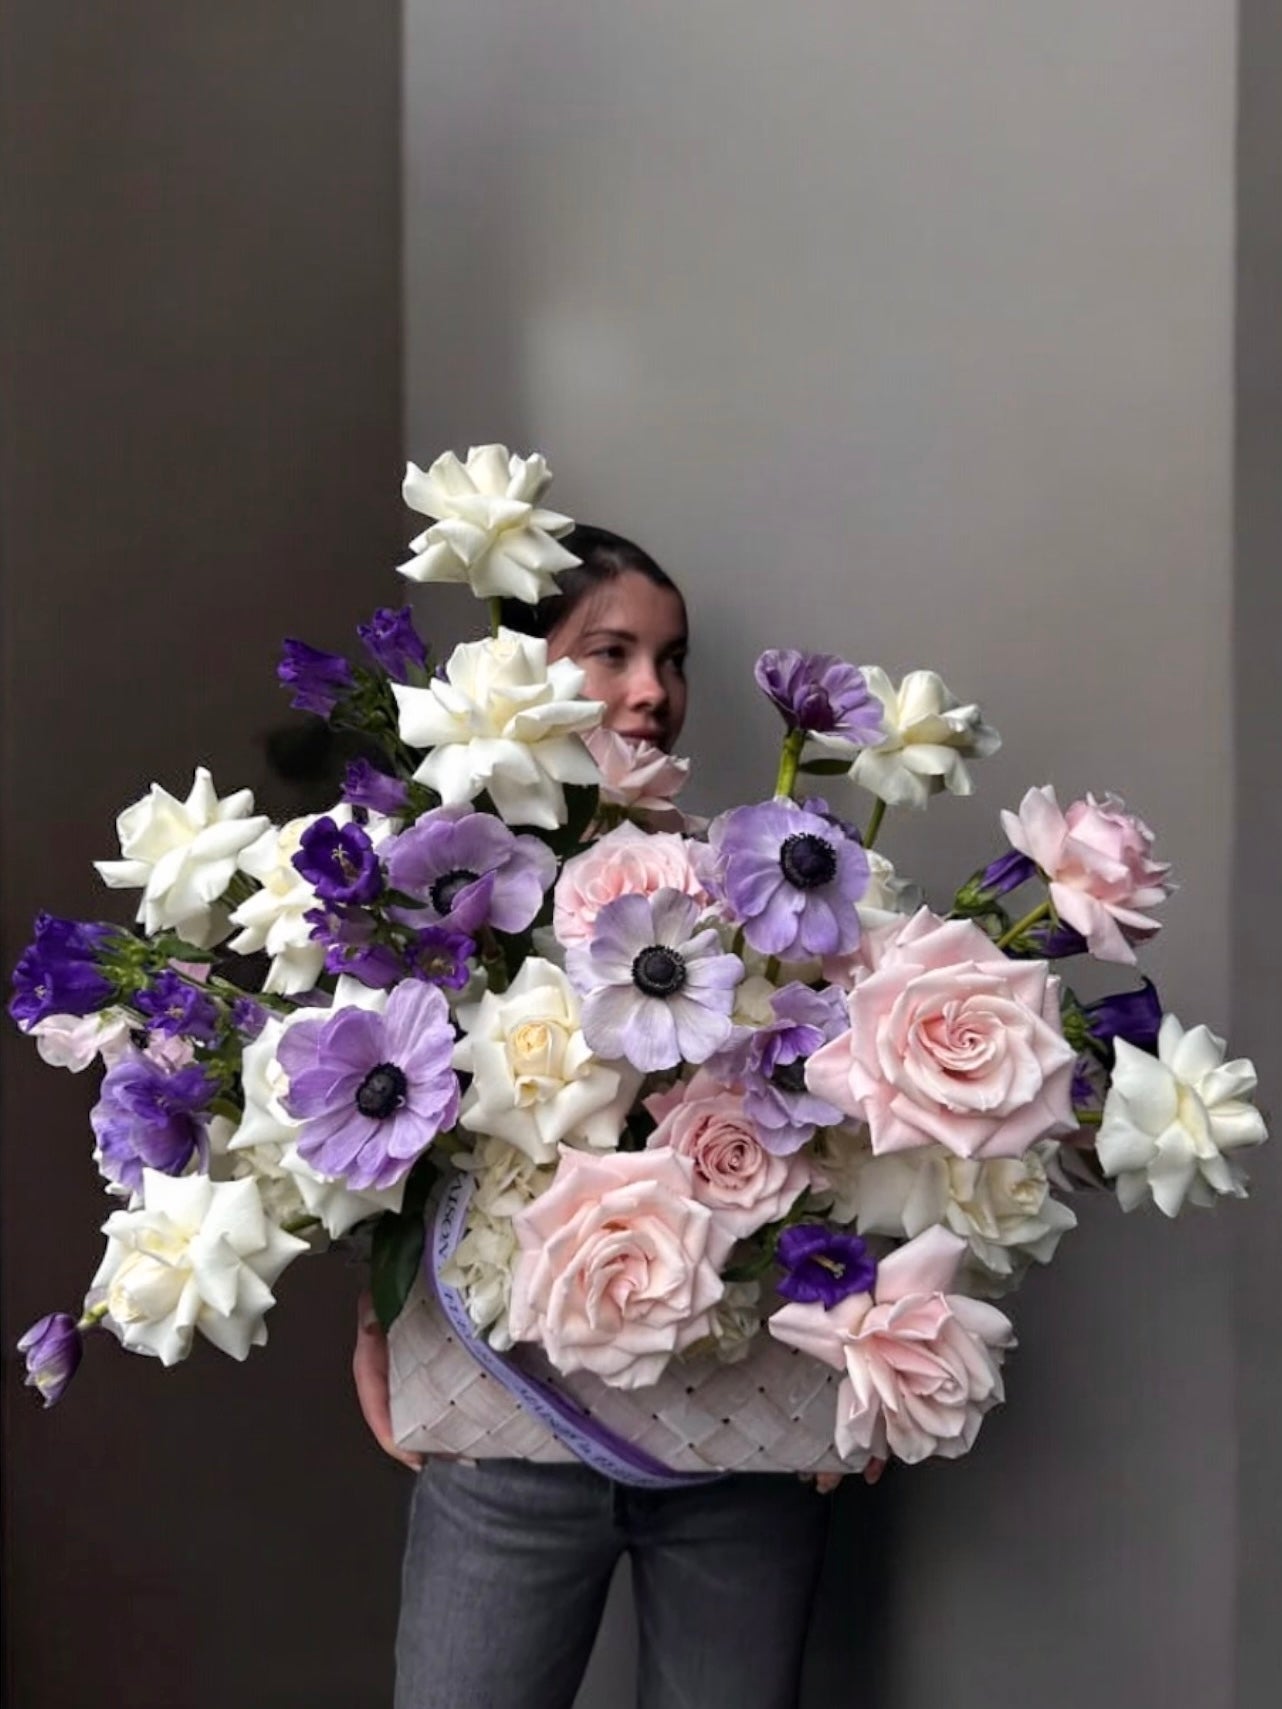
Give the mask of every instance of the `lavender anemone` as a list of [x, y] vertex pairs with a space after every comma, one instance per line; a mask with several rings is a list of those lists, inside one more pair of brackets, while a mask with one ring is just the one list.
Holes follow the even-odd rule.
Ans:
[[283, 1105], [303, 1126], [297, 1147], [300, 1157], [326, 1178], [341, 1179], [353, 1190], [382, 1189], [399, 1183], [440, 1132], [454, 1126], [460, 1104], [459, 1080], [452, 1066], [454, 1032], [446, 1003], [439, 989], [417, 980], [405, 980], [392, 991], [382, 1013], [349, 1006], [332, 1015], [295, 1023], [283, 1033], [277, 1057], [291, 1084]]
[[697, 901], [674, 889], [661, 887], [651, 898], [634, 892], [611, 900], [596, 916], [592, 941], [567, 953], [567, 973], [584, 996], [581, 1027], [589, 1047], [605, 1060], [625, 1060], [644, 1072], [674, 1067], [681, 1062], [701, 1063], [727, 1042], [732, 1030], [733, 991], [745, 972], [738, 957], [724, 952], [715, 929], [695, 930], [701, 909]]
[[207, 1109], [217, 1090], [217, 1083], [203, 1068], [193, 1065], [172, 1071], [136, 1051], [117, 1062], [104, 1077], [99, 1100], [89, 1117], [97, 1142], [96, 1162], [105, 1178], [132, 1193], [141, 1191], [144, 1167], [170, 1175], [181, 1175], [195, 1155], [203, 1165], [208, 1161]]
[[875, 745], [884, 738], [881, 703], [872, 695], [861, 670], [832, 655], [786, 649], [769, 649], [761, 654], [754, 669], [755, 681], [783, 717], [789, 730], [833, 736], [857, 746]]
[[779, 1238], [775, 1255], [783, 1273], [776, 1283], [778, 1294], [795, 1303], [820, 1303], [826, 1311], [851, 1294], [872, 1292], [877, 1268], [863, 1238], [825, 1224], [799, 1223], [785, 1229]]
[[869, 863], [864, 849], [851, 829], [828, 817], [782, 798], [735, 809], [714, 820], [708, 835], [713, 857], [709, 886], [755, 950], [787, 961], [850, 953], [859, 942], [860, 923], [856, 905], [869, 883]]
[[550, 848], [536, 836], [515, 834], [494, 815], [449, 806], [429, 813], [381, 847], [390, 886], [416, 899], [422, 905], [404, 916], [418, 926], [438, 926], [471, 935], [487, 924], [506, 932], [519, 932], [532, 923], [542, 906], [544, 893], [555, 880], [558, 863]]

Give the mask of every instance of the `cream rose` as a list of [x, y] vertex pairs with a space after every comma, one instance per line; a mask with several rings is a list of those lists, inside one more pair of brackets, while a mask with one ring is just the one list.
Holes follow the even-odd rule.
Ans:
[[849, 998], [850, 1030], [815, 1052], [807, 1062], [807, 1086], [819, 1097], [868, 1123], [873, 1150], [879, 1153], [938, 1143], [962, 1157], [1019, 1156], [1038, 1140], [1073, 1130], [1071, 1083], [1075, 1053], [1062, 1034], [1059, 1010], [1059, 981], [1041, 961], [1015, 962], [1002, 955], [979, 927], [968, 921], [943, 921], [924, 908], [904, 924], [871, 934], [868, 950], [872, 971], [858, 978]]
[[674, 889], [703, 903], [709, 900], [684, 838], [674, 833], [647, 833], [632, 824], [623, 824], [566, 863], [555, 888], [553, 927], [558, 941], [568, 949], [591, 941], [595, 919], [603, 907], [625, 894], [653, 895], [662, 888]]
[[[935, 672], [920, 670], [907, 673], [897, 687], [881, 667], [863, 666], [861, 670], [868, 687], [881, 705], [885, 739], [858, 751], [849, 770], [851, 779], [891, 806], [926, 807], [931, 795], [945, 789], [960, 796], [971, 793], [973, 785], [965, 760], [990, 756], [1002, 745], [998, 732], [985, 724], [978, 705], [962, 705]], [[810, 739], [815, 746], [843, 758], [849, 756], [849, 744], [837, 738], [814, 734]]]
[[680, 1100], [669, 1105], [648, 1141], [651, 1148], [668, 1147], [694, 1164], [693, 1195], [712, 1211], [715, 1222], [730, 1240], [742, 1239], [768, 1223], [781, 1219], [812, 1182], [811, 1168], [800, 1151], [787, 1156], [774, 1156], [762, 1145], [757, 1130], [744, 1111], [742, 1094], [721, 1088], [702, 1073], [683, 1088]]
[[552, 1188], [513, 1219], [520, 1250], [512, 1285], [509, 1326], [514, 1340], [538, 1341], [563, 1374], [586, 1369], [611, 1386], [634, 1389], [657, 1381], [672, 1356], [711, 1333], [711, 1311], [725, 1291], [717, 1269], [726, 1252], [709, 1210], [694, 1198], [694, 1164], [667, 1149], [599, 1155], [564, 1149]]
[[521, 1149], [536, 1163], [554, 1163], [560, 1142], [613, 1149], [642, 1077], [627, 1064], [608, 1064], [595, 1058], [581, 1033], [581, 1001], [564, 973], [543, 958], [529, 958], [505, 993], [486, 993], [476, 1005], [459, 1007], [456, 1016], [465, 1033], [455, 1050], [454, 1066], [474, 1077], [461, 1107], [460, 1122], [469, 1131], [495, 1136]]
[[984, 1415], [1003, 1398], [1001, 1362], [1014, 1337], [1008, 1318], [986, 1303], [948, 1292], [967, 1246], [961, 1238], [936, 1226], [901, 1247], [879, 1265], [874, 1292], [848, 1296], [829, 1309], [816, 1304], [789, 1304], [768, 1319], [768, 1329], [778, 1338], [846, 1372], [838, 1392], [835, 1438], [838, 1452], [858, 1469], [872, 1458], [893, 1456], [912, 1464], [931, 1456], [957, 1458], [972, 1446]]
[[584, 739], [601, 774], [600, 798], [603, 803], [645, 813], [649, 825], [680, 830], [683, 822], [681, 813], [671, 803], [688, 780], [690, 761], [672, 756], [652, 744], [627, 738], [615, 731], [601, 727], [588, 733]]

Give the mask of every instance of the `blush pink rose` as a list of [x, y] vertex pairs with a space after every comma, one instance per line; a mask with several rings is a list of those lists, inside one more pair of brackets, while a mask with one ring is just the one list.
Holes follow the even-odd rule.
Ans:
[[967, 1244], [961, 1237], [935, 1225], [904, 1245], [879, 1265], [874, 1292], [849, 1296], [829, 1310], [818, 1304], [788, 1304], [767, 1321], [772, 1335], [846, 1372], [838, 1391], [835, 1439], [838, 1452], [858, 1469], [872, 1458], [895, 1457], [912, 1464], [933, 1456], [953, 1459], [970, 1450], [985, 1414], [1004, 1398], [1000, 1363], [1015, 1339], [1009, 1319], [987, 1303], [947, 1292]]
[[1033, 859], [1047, 876], [1051, 900], [1060, 918], [1086, 938], [1091, 953], [1103, 960], [1131, 964], [1136, 960], [1131, 944], [1155, 935], [1161, 925], [1144, 911], [1165, 901], [1173, 887], [1168, 881], [1170, 866], [1152, 859], [1153, 833], [1142, 820], [1124, 810], [1124, 803], [1110, 795], [1100, 802], [1090, 794], [1061, 811], [1052, 785], [1028, 790], [1017, 813], [1002, 812], [1002, 825], [1013, 847]]
[[598, 912], [608, 903], [625, 894], [653, 895], [660, 889], [671, 888], [705, 903], [708, 899], [684, 838], [671, 832], [648, 833], [631, 824], [623, 824], [565, 864], [555, 889], [553, 927], [557, 940], [567, 948], [589, 943]]
[[744, 1110], [741, 1092], [721, 1088], [701, 1072], [672, 1099], [665, 1100], [665, 1109], [648, 1143], [652, 1148], [668, 1147], [694, 1164], [693, 1195], [712, 1211], [714, 1221], [731, 1242], [748, 1236], [767, 1223], [779, 1220], [812, 1184], [812, 1171], [800, 1153], [775, 1157], [762, 1144], [756, 1128]]
[[668, 1148], [597, 1156], [563, 1147], [552, 1187], [512, 1218], [519, 1248], [512, 1282], [509, 1324], [513, 1339], [538, 1341], [560, 1372], [589, 1371], [611, 1386], [631, 1389], [656, 1382], [672, 1356], [711, 1332], [711, 1310], [725, 1290], [717, 1269], [729, 1249], [707, 1208], [694, 1197], [694, 1165]]
[[1022, 1155], [1035, 1141], [1076, 1128], [1071, 1111], [1071, 1084], [1075, 1053], [1061, 1033], [1059, 981], [1042, 961], [1015, 962], [1003, 955], [980, 928], [970, 921], [944, 921], [923, 908], [907, 922], [871, 933], [867, 950], [871, 971], [859, 977], [848, 998], [850, 1029], [808, 1059], [805, 1082], [813, 1093], [868, 1124], [873, 1152], [878, 1154], [938, 1143], [965, 1159]]
[[650, 743], [634, 740], [601, 726], [585, 734], [584, 740], [601, 774], [600, 798], [602, 802], [645, 812], [655, 821], [679, 830], [683, 822], [681, 813], [670, 804], [687, 782], [690, 768], [689, 760], [672, 756]]

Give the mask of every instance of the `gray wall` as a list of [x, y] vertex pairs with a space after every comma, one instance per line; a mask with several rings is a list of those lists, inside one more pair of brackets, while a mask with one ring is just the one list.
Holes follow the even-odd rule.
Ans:
[[[640, 536], [689, 590], [695, 637], [690, 737], [711, 806], [769, 788], [772, 722], [749, 688], [750, 661], [766, 642], [823, 645], [898, 670], [927, 663], [984, 703], [1008, 740], [974, 799], [889, 830], [885, 846], [941, 886], [999, 845], [995, 814], [1033, 782], [1119, 790], [1152, 821], [1184, 884], [1151, 962], [1172, 1008], [1227, 1027], [1232, 816], [1231, 511], [1235, 12], [1228, 0], [973, 0], [781, 8], [752, 0], [603, 7], [580, 1], [424, 0], [407, 7], [407, 449], [418, 459], [486, 437], [547, 452], [565, 509]], [[1169, 1226], [1100, 1207], [1018, 1302], [1024, 1346], [1010, 1368], [1010, 1402], [967, 1463], [904, 1474], [874, 1507], [857, 1488], [843, 1494], [844, 1541], [827, 1593], [812, 1686], [819, 1702], [842, 1675], [868, 1604], [850, 1572], [872, 1552], [889, 1579], [882, 1703], [1004, 1703], [1226, 1706], [1231, 1701], [1235, 1561], [1234, 1348], [1228, 1239], [1244, 1225], [1230, 1213]], [[621, 1702], [629, 1639], [619, 1607], [583, 1703]]]
[[[171, 0], [19, 0], [0, 11], [0, 204], [4, 205], [1, 320], [0, 558], [3, 566], [3, 967], [13, 965], [38, 905], [90, 919], [122, 902], [101, 892], [88, 862], [112, 852], [114, 814], [156, 778], [178, 787], [203, 758], [222, 787], [267, 782], [261, 735], [290, 716], [273, 679], [280, 634], [300, 630], [332, 646], [387, 593], [400, 545], [399, 6], [386, 0], [224, 0], [214, 7]], [[75, 1306], [101, 1252], [102, 1199], [90, 1160], [89, 1085], [48, 1069], [3, 1026], [6, 1702], [27, 1709], [349, 1706], [387, 1700], [404, 1475], [369, 1451], [347, 1379], [356, 1279], [338, 1263], [293, 1268], [268, 1349], [241, 1368], [211, 1352], [168, 1374], [99, 1338], [63, 1406], [45, 1416], [21, 1385], [11, 1342], [37, 1314]]]
[[[1282, 705], [1277, 655], [1282, 633], [1282, 356], [1282, 174], [1282, 13], [1266, 0], [1244, 0], [1240, 10], [1240, 113], [1238, 171], [1237, 413], [1237, 548], [1235, 637], [1237, 813], [1234, 873], [1233, 1030], [1241, 1049], [1269, 1067], [1269, 1092], [1275, 1100], [1277, 1040], [1282, 1030], [1282, 928], [1278, 920], [1278, 852], [1282, 842], [1278, 731]], [[1272, 1709], [1278, 1694], [1278, 1599], [1282, 1578], [1282, 1461], [1278, 1449], [1278, 1421], [1282, 1414], [1282, 1309], [1278, 1232], [1282, 1209], [1282, 1162], [1276, 1152], [1262, 1160], [1247, 1218], [1235, 1240], [1239, 1456], [1238, 1709]]]

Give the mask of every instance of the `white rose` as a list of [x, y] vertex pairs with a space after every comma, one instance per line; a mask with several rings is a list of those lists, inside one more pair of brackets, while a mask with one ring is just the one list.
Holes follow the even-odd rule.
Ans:
[[415, 778], [437, 792], [445, 805], [461, 804], [488, 790], [500, 817], [510, 825], [559, 826], [566, 817], [563, 784], [596, 785], [599, 771], [580, 737], [602, 720], [603, 703], [580, 698], [585, 674], [566, 658], [547, 664], [547, 642], [500, 628], [495, 638], [457, 646], [445, 668], [445, 679], [436, 678], [425, 688], [392, 684], [399, 709], [399, 736], [412, 747], [433, 749], [416, 770]]
[[[305, 1219], [308, 1214], [294, 1178], [280, 1164], [280, 1147], [272, 1144], [239, 1146], [233, 1151], [230, 1144], [238, 1135], [238, 1125], [227, 1117], [215, 1116], [208, 1125], [209, 1157], [208, 1175], [215, 1181], [252, 1179], [257, 1187], [264, 1210], [272, 1221], [282, 1226]], [[291, 1230], [306, 1239], [311, 1250], [320, 1250], [324, 1244], [312, 1231], [300, 1228]]]
[[173, 1177], [148, 1169], [143, 1172], [142, 1206], [114, 1213], [103, 1226], [109, 1245], [92, 1285], [93, 1296], [106, 1302], [107, 1322], [128, 1349], [158, 1356], [167, 1367], [187, 1357], [195, 1330], [236, 1359], [245, 1359], [250, 1347], [267, 1341], [264, 1313], [275, 1303], [271, 1287], [290, 1260], [307, 1250], [307, 1243], [283, 1232], [265, 1214], [256, 1184], [250, 1179], [218, 1183], [203, 1175]]
[[270, 825], [266, 816], [253, 816], [253, 793], [245, 788], [219, 800], [209, 770], [198, 767], [186, 802], [181, 802], [155, 783], [144, 797], [120, 813], [116, 824], [123, 860], [94, 862], [103, 881], [111, 888], [142, 888], [143, 894], [136, 917], [150, 934], [171, 928], [200, 948], [219, 943], [227, 934], [227, 913], [219, 903], [236, 873], [238, 855]]
[[1263, 1142], [1268, 1136], [1262, 1115], [1247, 1101], [1258, 1080], [1252, 1063], [1244, 1058], [1225, 1062], [1225, 1041], [1201, 1025], [1188, 1030], [1169, 1012], [1161, 1021], [1156, 1058], [1119, 1039], [1115, 1041], [1116, 1060], [1096, 1142], [1096, 1154], [1105, 1174], [1117, 1177], [1117, 1197], [1124, 1210], [1131, 1210], [1150, 1196], [1167, 1216], [1176, 1216], [1186, 1199], [1202, 1207], [1213, 1203], [1217, 1195], [1245, 1196], [1242, 1166], [1227, 1153]]
[[[860, 667], [869, 688], [882, 707], [885, 738], [874, 746], [862, 748], [855, 754], [849, 774], [851, 779], [891, 806], [925, 807], [930, 796], [944, 789], [959, 795], [969, 794], [974, 788], [964, 760], [987, 757], [1001, 747], [1000, 735], [984, 723], [978, 705], [961, 705], [936, 673], [929, 671], [908, 672], [897, 688], [881, 667]], [[851, 748], [836, 738], [819, 736], [810, 738], [818, 746], [845, 759]]]
[[523, 1151], [536, 1163], [554, 1163], [559, 1142], [611, 1149], [616, 1146], [625, 1116], [639, 1087], [641, 1076], [627, 1064], [607, 1064], [595, 1058], [582, 1035], [580, 998], [563, 972], [546, 960], [527, 959], [506, 993], [487, 993], [476, 1006], [461, 1006], [456, 1015], [465, 1033], [455, 1050], [454, 1067], [474, 1076], [460, 1110], [460, 1124], [469, 1131], [496, 1136]]
[[[386, 1210], [400, 1210], [404, 1192], [404, 1181], [389, 1189], [357, 1191], [319, 1174], [298, 1154], [297, 1143], [303, 1124], [290, 1117], [281, 1102], [290, 1085], [277, 1057], [280, 1039], [289, 1025], [327, 1012], [302, 1008], [283, 1020], [272, 1016], [256, 1039], [245, 1046], [242, 1058], [243, 1115], [235, 1134], [226, 1142], [229, 1154], [247, 1153], [255, 1173], [270, 1178], [287, 1177], [292, 1183], [307, 1214], [318, 1218], [329, 1237], [336, 1238], [360, 1221]], [[374, 992], [347, 978], [341, 979], [330, 1012], [358, 1001], [362, 1007], [377, 1008], [386, 1003], [386, 992]]]
[[437, 521], [410, 543], [415, 556], [399, 572], [418, 582], [467, 582], [478, 598], [511, 597], [532, 604], [557, 590], [556, 574], [581, 562], [555, 540], [573, 527], [572, 519], [538, 505], [552, 478], [543, 457], [535, 454], [523, 459], [498, 444], [472, 448], [463, 464], [452, 451], [440, 456], [426, 472], [409, 462], [402, 490], [407, 506]]
[[889, 859], [875, 850], [867, 850], [866, 855], [869, 867], [869, 881], [856, 907], [865, 931], [891, 923], [898, 917], [916, 912], [924, 900], [921, 886], [899, 877]]

